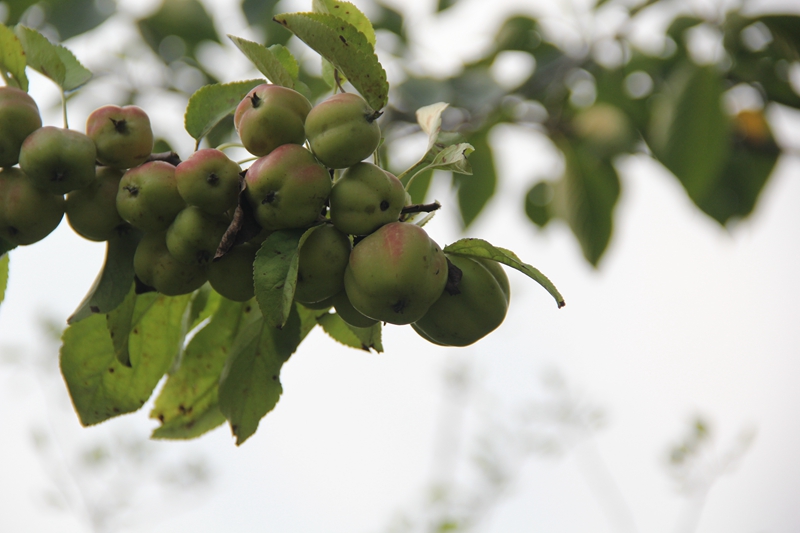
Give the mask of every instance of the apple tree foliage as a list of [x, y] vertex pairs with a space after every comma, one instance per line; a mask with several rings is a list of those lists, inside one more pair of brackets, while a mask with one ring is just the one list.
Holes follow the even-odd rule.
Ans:
[[[412, 44], [401, 13], [381, 3], [369, 4], [370, 20], [352, 3], [314, 0], [308, 13], [278, 13], [275, 1], [242, 0], [240, 7], [247, 21], [263, 38], [261, 43], [220, 32], [214, 20], [198, 0], [164, 1], [156, 11], [136, 22], [142, 42], [170, 70], [189, 69], [203, 80], [190, 91], [168, 76], [163, 88], [186, 98], [185, 128], [197, 146], [218, 146], [234, 139], [233, 112], [241, 98], [264, 80], [219, 80], [198, 53], [204, 41], [233, 43], [269, 82], [296, 90], [315, 103], [345, 83], [382, 114], [381, 127], [385, 141], [378, 149], [377, 160], [401, 179], [415, 204], [422, 205], [435, 169], [448, 174], [457, 191], [459, 219], [467, 229], [490, 202], [499, 182], [490, 133], [503, 123], [533, 128], [546, 135], [565, 160], [563, 176], [532, 180], [520, 207], [538, 228], [560, 220], [570, 227], [588, 262], [597, 267], [613, 235], [614, 210], [622, 188], [614, 161], [627, 154], [647, 154], [665, 166], [679, 181], [696, 207], [723, 226], [750, 214], [782, 151], [772, 134], [764, 112], [769, 106], [800, 107], [800, 95], [791, 75], [800, 68], [800, 17], [793, 15], [749, 15], [741, 8], [704, 18], [692, 12], [676, 12], [665, 30], [663, 51], [655, 54], [635, 47], [631, 30], [667, 2], [651, 0], [634, 5], [602, 0], [587, 13], [597, 21], [609, 10], [624, 11], [625, 23], [610, 35], [569, 47], [548, 30], [547, 20], [524, 14], [509, 17], [498, 27], [492, 46], [453, 76], [438, 79], [408, 71], [391, 92], [375, 49], [382, 34], [392, 34], [393, 54], [401, 60], [411, 56]], [[132, 260], [140, 234], [134, 231], [109, 240], [104, 267], [64, 333], [60, 365], [82, 424], [90, 425], [142, 408], [163, 376], [168, 376], [149, 416], [160, 421], [153, 438], [193, 438], [228, 421], [239, 445], [255, 432], [261, 418], [275, 406], [281, 394], [280, 369], [317, 324], [337, 341], [360, 349], [382, 350], [380, 324], [367, 328], [352, 327], [328, 309], [314, 310], [293, 302], [299, 249], [309, 231], [289, 230], [277, 232], [265, 241], [255, 260], [256, 299], [246, 302], [230, 302], [206, 286], [190, 294], [172, 297], [134, 289]], [[41, 32], [64, 39], [93, 30], [114, 14], [114, 5], [89, 1], [11, 1], [5, 25], [0, 25], [0, 72], [6, 84], [28, 90], [27, 67], [52, 79], [67, 96], [93, 78], [68, 49], [45, 38]], [[499, 262], [531, 276], [563, 306], [563, 298], [545, 276], [511, 252], [476, 239], [464, 239], [444, 247], [444, 253]], [[391, 159], [390, 143], [420, 129], [429, 137], [428, 149], [410, 169], [397, 169]], [[536, 67], [515, 87], [498, 84], [490, 73], [494, 63], [510, 52], [530, 56]], [[711, 60], [699, 60], [691, 45], [692, 34], [700, 30], [718, 37], [722, 50]], [[321, 76], [309, 71], [290, 51], [300, 40], [322, 57]], [[10, 243], [0, 240], [0, 302], [7, 284]], [[757, 95], [758, 105], [743, 109], [724, 105], [737, 91]], [[45, 14], [37, 30], [26, 26], [32, 5]], [[439, 1], [436, 15], [452, 10], [459, 0]], [[131, 82], [126, 99], [132, 102], [141, 88]], [[106, 66], [112, 72], [126, 62], [115, 59]], [[530, 161], [530, 175], [537, 175], [536, 162]], [[162, 139], [157, 151], [171, 150]]]

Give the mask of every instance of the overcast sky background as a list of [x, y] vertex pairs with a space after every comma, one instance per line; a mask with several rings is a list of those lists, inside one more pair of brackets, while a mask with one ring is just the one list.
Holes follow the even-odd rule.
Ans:
[[[80, 484], [87, 505], [109, 509], [123, 532], [313, 531], [338, 532], [384, 532], [399, 512], [419, 516], [430, 481], [454, 460], [461, 479], [468, 480], [476, 435], [489, 434], [502, 446], [496, 426], [519, 428], [516, 416], [526, 405], [551, 398], [542, 377], [558, 373], [574, 396], [603, 411], [607, 423], [589, 439], [577, 440], [560, 457], [533, 456], [514, 467], [515, 481], [477, 530], [489, 533], [529, 532], [632, 531], [624, 514], [630, 512], [637, 532], [677, 533], [691, 516], [691, 499], [679, 492], [665, 465], [669, 449], [686, 435], [694, 416], [706, 417], [714, 433], [712, 457], [722, 457], [744, 432], [756, 437], [736, 468], [720, 478], [709, 493], [697, 532], [788, 533], [800, 529], [800, 416], [800, 330], [797, 326], [800, 260], [800, 157], [783, 157], [764, 191], [753, 216], [728, 230], [701, 214], [666, 170], [639, 155], [619, 161], [623, 185], [612, 243], [598, 270], [588, 267], [568, 229], [557, 223], [541, 232], [525, 219], [519, 202], [534, 178], [559, 170], [545, 137], [533, 131], [504, 126], [493, 131], [502, 188], [468, 234], [511, 249], [549, 276], [566, 298], [567, 306], [559, 311], [546, 291], [519, 273], [509, 271], [512, 293], [509, 315], [498, 331], [468, 349], [449, 349], [428, 344], [407, 327], [387, 326], [384, 331], [385, 354], [369, 354], [341, 347], [317, 328], [282, 370], [283, 398], [250, 440], [237, 449], [226, 426], [191, 442], [151, 442], [144, 465], [133, 465], [119, 440], [145, 437], [155, 426], [145, 410], [90, 428], [80, 428], [57, 370], [57, 357], [38, 324], [45, 318], [62, 324], [88, 290], [103, 260], [104, 246], [77, 238], [65, 222], [45, 241], [12, 251], [9, 287], [0, 311], [0, 475], [0, 531], [88, 532], [81, 513], [53, 510], [42, 495], [56, 487], [55, 477], [71, 495]], [[493, 2], [491, 14], [480, 1], [465, 1], [436, 23], [419, 19], [431, 2], [405, 3], [412, 31], [424, 38], [417, 55], [421, 68], [448, 70], [447, 59], [469, 57], [485, 46], [505, 13], [527, 5], [529, 12], [563, 9], [563, 3]], [[459, 445], [437, 454], [442, 432], [460, 411], [447, 403], [443, 375], [454, 368], [467, 368], [473, 384], [461, 403], [465, 421]], [[182, 109], [155, 95], [139, 103], [152, 116], [156, 133], [171, 138], [185, 158], [194, 143], [182, 129]], [[205, 489], [187, 488], [162, 494], [152, 480], [187, 460], [205, 463], [212, 479]], [[426, 229], [442, 246], [460, 238], [454, 198], [445, 178], [438, 180], [432, 193], [445, 207]], [[69, 45], [88, 66], [93, 54], [112, 52], [132, 29], [110, 25], [92, 36]], [[74, 466], [75, 456], [99, 442], [117, 449], [119, 465], [96, 472]], [[218, 16], [218, 31], [248, 37], [243, 19], [225, 2], [205, 2]], [[105, 103], [102, 82], [85, 97], [70, 108], [71, 126], [80, 130], [90, 110]], [[227, 44], [225, 50], [208, 50], [225, 58], [226, 80], [250, 78], [255, 72]], [[798, 137], [798, 114], [771, 108], [768, 115], [780, 138]], [[55, 101], [50, 83], [32, 74], [32, 94], [41, 102]], [[128, 1], [121, 7], [133, 16], [142, 15], [156, 3]], [[35, 452], [33, 430], [51, 442], [42, 455]], [[407, 143], [411, 159], [425, 144], [418, 138]], [[285, 2], [285, 11], [307, 10], [307, 2]], [[49, 113], [44, 122], [59, 125], [58, 113]]]

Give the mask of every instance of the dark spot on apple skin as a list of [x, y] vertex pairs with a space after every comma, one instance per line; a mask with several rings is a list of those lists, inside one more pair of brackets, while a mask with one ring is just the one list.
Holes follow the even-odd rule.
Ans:
[[381, 211], [386, 211], [390, 206], [389, 202], [385, 200], [380, 203], [380, 207]]
[[112, 367], [111, 366], [108, 370], [108, 372], [113, 374], [115, 371], [116, 370]]

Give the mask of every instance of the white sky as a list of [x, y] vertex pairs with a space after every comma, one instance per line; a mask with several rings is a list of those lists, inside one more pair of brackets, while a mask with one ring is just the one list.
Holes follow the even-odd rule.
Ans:
[[[692, 418], [701, 413], [711, 422], [718, 452], [729, 450], [742, 430], [757, 430], [756, 440], [736, 471], [722, 478], [709, 495], [698, 532], [792, 532], [800, 529], [800, 421], [796, 406], [800, 404], [800, 330], [797, 326], [800, 264], [799, 158], [785, 157], [765, 189], [754, 216], [727, 232], [692, 206], [675, 179], [643, 157], [623, 160], [623, 192], [617, 209], [613, 242], [597, 272], [586, 265], [570, 232], [560, 224], [540, 232], [524, 219], [519, 203], [539, 159], [548, 164], [546, 144], [538, 135], [505, 126], [494, 131], [502, 189], [468, 234], [511, 249], [550, 277], [568, 300], [560, 311], [541, 287], [513, 271], [510, 314], [499, 330], [471, 348], [447, 349], [427, 344], [408, 327], [386, 326], [384, 355], [368, 354], [343, 348], [316, 330], [283, 368], [284, 398], [247, 443], [236, 449], [226, 427], [191, 442], [155, 442], [151, 448], [163, 463], [204, 456], [215, 474], [210, 490], [164, 501], [139, 481], [154, 469], [119, 469], [111, 479], [80, 477], [92, 502], [104, 502], [120, 487], [132, 501], [125, 532], [312, 531], [384, 531], [397, 511], [415, 511], [422, 500], [435, 465], [436, 430], [442, 423], [444, 369], [467, 362], [479, 385], [468, 405], [467, 430], [480, 429], [487, 415], [494, 423], [511, 421], [518, 408], [545, 394], [540, 376], [553, 369], [605, 411], [609, 421], [592, 442], [579, 444], [561, 459], [535, 457], [520, 466], [516, 483], [479, 530], [486, 533], [615, 531], [585, 480], [598, 466], [592, 454], [595, 445], [631, 511], [639, 532], [675, 532], [687, 512], [687, 500], [677, 494], [664, 466], [667, 449], [684, 435]], [[12, 251], [9, 289], [0, 310], [0, 358], [14, 355], [49, 365], [49, 372], [29, 373], [23, 364], [0, 364], [0, 418], [5, 424], [0, 443], [0, 531], [87, 531], [73, 515], [47, 509], [40, 493], [53, 486], [31, 443], [31, 427], [40, 428], [60, 443], [62, 455], [70, 460], [85, 443], [110, 441], [116, 435], [146, 435], [153, 426], [143, 411], [88, 429], [80, 428], [57, 375], [55, 356], [43, 357], [36, 324], [42, 316], [63, 321], [80, 301], [102, 263], [104, 246], [79, 239], [65, 223], [41, 243]], [[439, 28], [431, 29], [421, 51], [480, 50], [480, 39], [461, 30], [491, 26], [476, 2], [467, 2]], [[446, 206], [426, 229], [442, 245], [460, 238], [452, 194], [445, 182], [438, 182], [433, 194]], [[190, 151], [192, 141], [176, 127], [183, 111], [158, 106], [155, 97], [143, 106], [158, 119], [157, 127], [183, 137], [181, 148]], [[242, 34], [241, 21], [219, 4], [221, 33]], [[772, 122], [797, 135], [797, 117], [775, 112]], [[50, 98], [48, 83], [34, 77], [34, 96]], [[231, 79], [248, 76], [245, 63], [231, 60]], [[77, 130], [91, 109], [73, 108], [72, 123]], [[473, 442], [467, 435], [459, 450], [467, 455]], [[75, 45], [78, 57], [91, 46]]]

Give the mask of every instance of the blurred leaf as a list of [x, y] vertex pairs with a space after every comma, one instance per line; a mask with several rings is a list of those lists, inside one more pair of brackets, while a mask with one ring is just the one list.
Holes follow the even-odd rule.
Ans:
[[347, 323], [336, 313], [326, 313], [319, 317], [317, 320], [327, 334], [336, 341], [346, 346], [367, 351], [373, 349], [379, 353], [383, 352], [383, 348], [381, 342], [381, 323], [379, 322], [368, 328], [361, 328], [353, 326]]
[[137, 22], [140, 33], [146, 42], [157, 54], [161, 55], [160, 46], [165, 37], [175, 36], [183, 40], [188, 55], [192, 56], [197, 45], [205, 40], [221, 42], [215, 29], [213, 20], [209, 15], [202, 3], [197, 0], [164, 0], [159, 9], [152, 15]]
[[726, 160], [730, 136], [729, 119], [725, 116], [721, 103], [724, 86], [718, 71], [713, 67], [701, 67], [687, 63], [673, 74], [667, 92], [661, 95], [657, 105], [653, 111], [648, 139], [655, 155], [681, 182], [691, 198], [696, 201], [705, 197], [715, 181]]
[[39, 0], [15, 0], [3, 2], [8, 10], [8, 15], [5, 22], [8, 26], [12, 26], [18, 23], [25, 12], [33, 5], [39, 2]]
[[234, 120], [233, 114], [228, 114], [215, 124], [208, 133], [204, 137], [208, 146], [211, 147], [216, 147], [228, 142], [238, 142], [239, 140], [238, 136], [235, 131]]
[[141, 232], [131, 229], [121, 235], [115, 236], [107, 242], [105, 262], [93, 285], [84, 299], [73, 314], [67, 319], [68, 325], [77, 322], [94, 314], [103, 314], [111, 312], [124, 300], [129, 291], [134, 279], [133, 258], [137, 246], [141, 237]]
[[92, 73], [80, 64], [73, 54], [63, 46], [52, 43], [40, 33], [35, 30], [22, 26], [16, 26], [15, 32], [21, 43], [26, 55], [28, 65], [53, 81], [65, 91], [71, 91], [83, 85], [91, 79]]
[[426, 196], [430, 186], [433, 175], [433, 170], [431, 169], [418, 173], [409, 187], [408, 187], [407, 192], [411, 198], [411, 204], [421, 204], [425, 202]]
[[249, 25], [260, 26], [265, 31], [264, 40], [265, 43], [271, 43], [286, 44], [292, 35], [288, 30], [273, 22], [273, 18], [276, 14], [275, 9], [280, 0], [243, 0], [241, 3], [242, 10]]
[[177, 354], [183, 340], [180, 325], [190, 296], [171, 297], [141, 295], [143, 303], [154, 300], [141, 315], [133, 313], [128, 341], [131, 367], [124, 366], [117, 359], [105, 315], [94, 315], [69, 326], [64, 333], [60, 356], [60, 366], [75, 408], [84, 426], [93, 425], [118, 415], [135, 411], [143, 406]]
[[4, 299], [8, 281], [9, 265], [10, 260], [8, 254], [0, 256], [0, 303], [2, 303]]
[[788, 14], [783, 14], [779, 15], [767, 15], [759, 17], [757, 20], [765, 24], [770, 31], [782, 56], [788, 60], [793, 61], [800, 61], [800, 16]]
[[28, 88], [28, 79], [25, 71], [26, 65], [26, 57], [21, 42], [11, 29], [0, 23], [0, 73], [7, 84], [21, 89], [27, 92]]
[[[299, 71], [295, 60], [287, 48], [277, 44], [273, 51], [273, 47], [268, 48], [257, 43], [231, 35], [227, 35], [239, 49], [269, 81], [276, 85], [290, 88], [294, 88], [296, 76]], [[289, 66], [295, 74], [293, 75], [285, 66]]]
[[256, 431], [261, 418], [274, 408], [282, 392], [282, 388], [279, 378], [282, 365], [294, 352], [302, 339], [302, 330], [301, 319], [295, 306], [291, 306], [291, 310], [285, 324], [281, 329], [268, 325], [266, 320], [254, 321], [244, 326], [231, 347], [231, 352], [222, 372], [219, 385], [219, 408], [229, 422], [233, 433], [236, 437], [236, 444], [240, 445]]
[[331, 15], [316, 13], [294, 13], [275, 16], [275, 20], [288, 29], [342, 72], [375, 111], [380, 111], [388, 102], [388, 85], [385, 72], [373, 50], [363, 33], [347, 22]]
[[693, 198], [696, 204], [707, 214], [723, 225], [730, 219], [743, 218], [751, 213], [761, 192], [775, 165], [781, 152], [775, 143], [761, 112], [748, 111], [741, 114], [735, 119], [736, 133], [729, 157], [724, 167], [718, 174], [713, 183], [702, 197]]
[[494, 246], [484, 240], [475, 238], [464, 238], [442, 248], [445, 253], [465, 257], [473, 257], [493, 260], [518, 270], [540, 284], [556, 301], [559, 308], [565, 305], [564, 299], [549, 279], [537, 269], [530, 265], [521, 261], [518, 256], [509, 250]]
[[193, 337], [187, 346], [179, 369], [169, 377], [155, 402], [150, 418], [158, 419], [161, 425], [153, 431], [153, 438], [178, 439], [194, 438], [224, 423], [225, 419], [218, 407], [218, 391], [220, 376], [231, 347], [241, 327], [248, 322], [247, 316], [258, 309], [253, 301], [243, 303], [235, 302], [223, 298], [209, 323]]
[[371, 22], [353, 3], [345, 1], [329, 0], [312, 0], [312, 11], [316, 13], [322, 13], [332, 15], [341, 19], [347, 22], [363, 33], [369, 43], [374, 47], [376, 43], [376, 36]]
[[667, 36], [671, 37], [681, 49], [685, 48], [684, 35], [687, 30], [703, 23], [703, 19], [697, 17], [687, 16], [679, 16], [672, 21], [666, 32]]
[[372, 18], [373, 27], [377, 29], [384, 29], [398, 36], [403, 44], [407, 43], [407, 38], [404, 27], [402, 14], [396, 10], [377, 1], [374, 7], [377, 11], [376, 15]]
[[540, 227], [545, 227], [553, 216], [551, 204], [554, 196], [554, 189], [552, 184], [547, 181], [540, 181], [530, 188], [525, 198], [525, 211], [528, 218]]
[[56, 28], [62, 41], [96, 28], [116, 12], [116, 2], [99, 2], [95, 0], [46, 0], [44, 3], [46, 16], [45, 20]]
[[497, 179], [492, 148], [488, 141], [488, 128], [468, 137], [474, 149], [469, 158], [469, 163], [472, 169], [472, 176], [453, 175], [453, 181], [458, 189], [459, 208], [464, 228], [469, 227], [487, 204], [494, 194], [496, 187]]
[[510, 17], [504, 21], [497, 34], [494, 40], [497, 51], [510, 50], [527, 52], [533, 54], [536, 49], [541, 43], [542, 39], [537, 21], [531, 17], [520, 15], [516, 15]]
[[271, 327], [280, 328], [285, 324], [293, 308], [293, 301], [297, 278], [297, 271], [299, 258], [298, 250], [307, 237], [315, 228], [307, 230], [284, 230], [276, 231], [269, 235], [257, 253], [254, 265], [254, 281], [256, 298], [264, 318], [264, 322]]
[[196, 146], [199, 145], [200, 140], [211, 131], [214, 126], [224, 118], [232, 113], [251, 89], [265, 81], [260, 79], [256, 79], [222, 84], [216, 84], [206, 85], [197, 90], [190, 98], [187, 106], [184, 119], [186, 131], [196, 140]]
[[458, 1], [459, 0], [438, 0], [437, 7], [437, 13], [441, 13], [443, 11], [455, 5]]
[[563, 151], [566, 162], [566, 172], [556, 186], [556, 205], [560, 216], [565, 218], [581, 246], [584, 256], [593, 266], [597, 266], [610, 241], [613, 230], [613, 212], [620, 193], [620, 184], [616, 171], [609, 160], [599, 158], [592, 152], [579, 144], [571, 145], [561, 142], [558, 147]]

